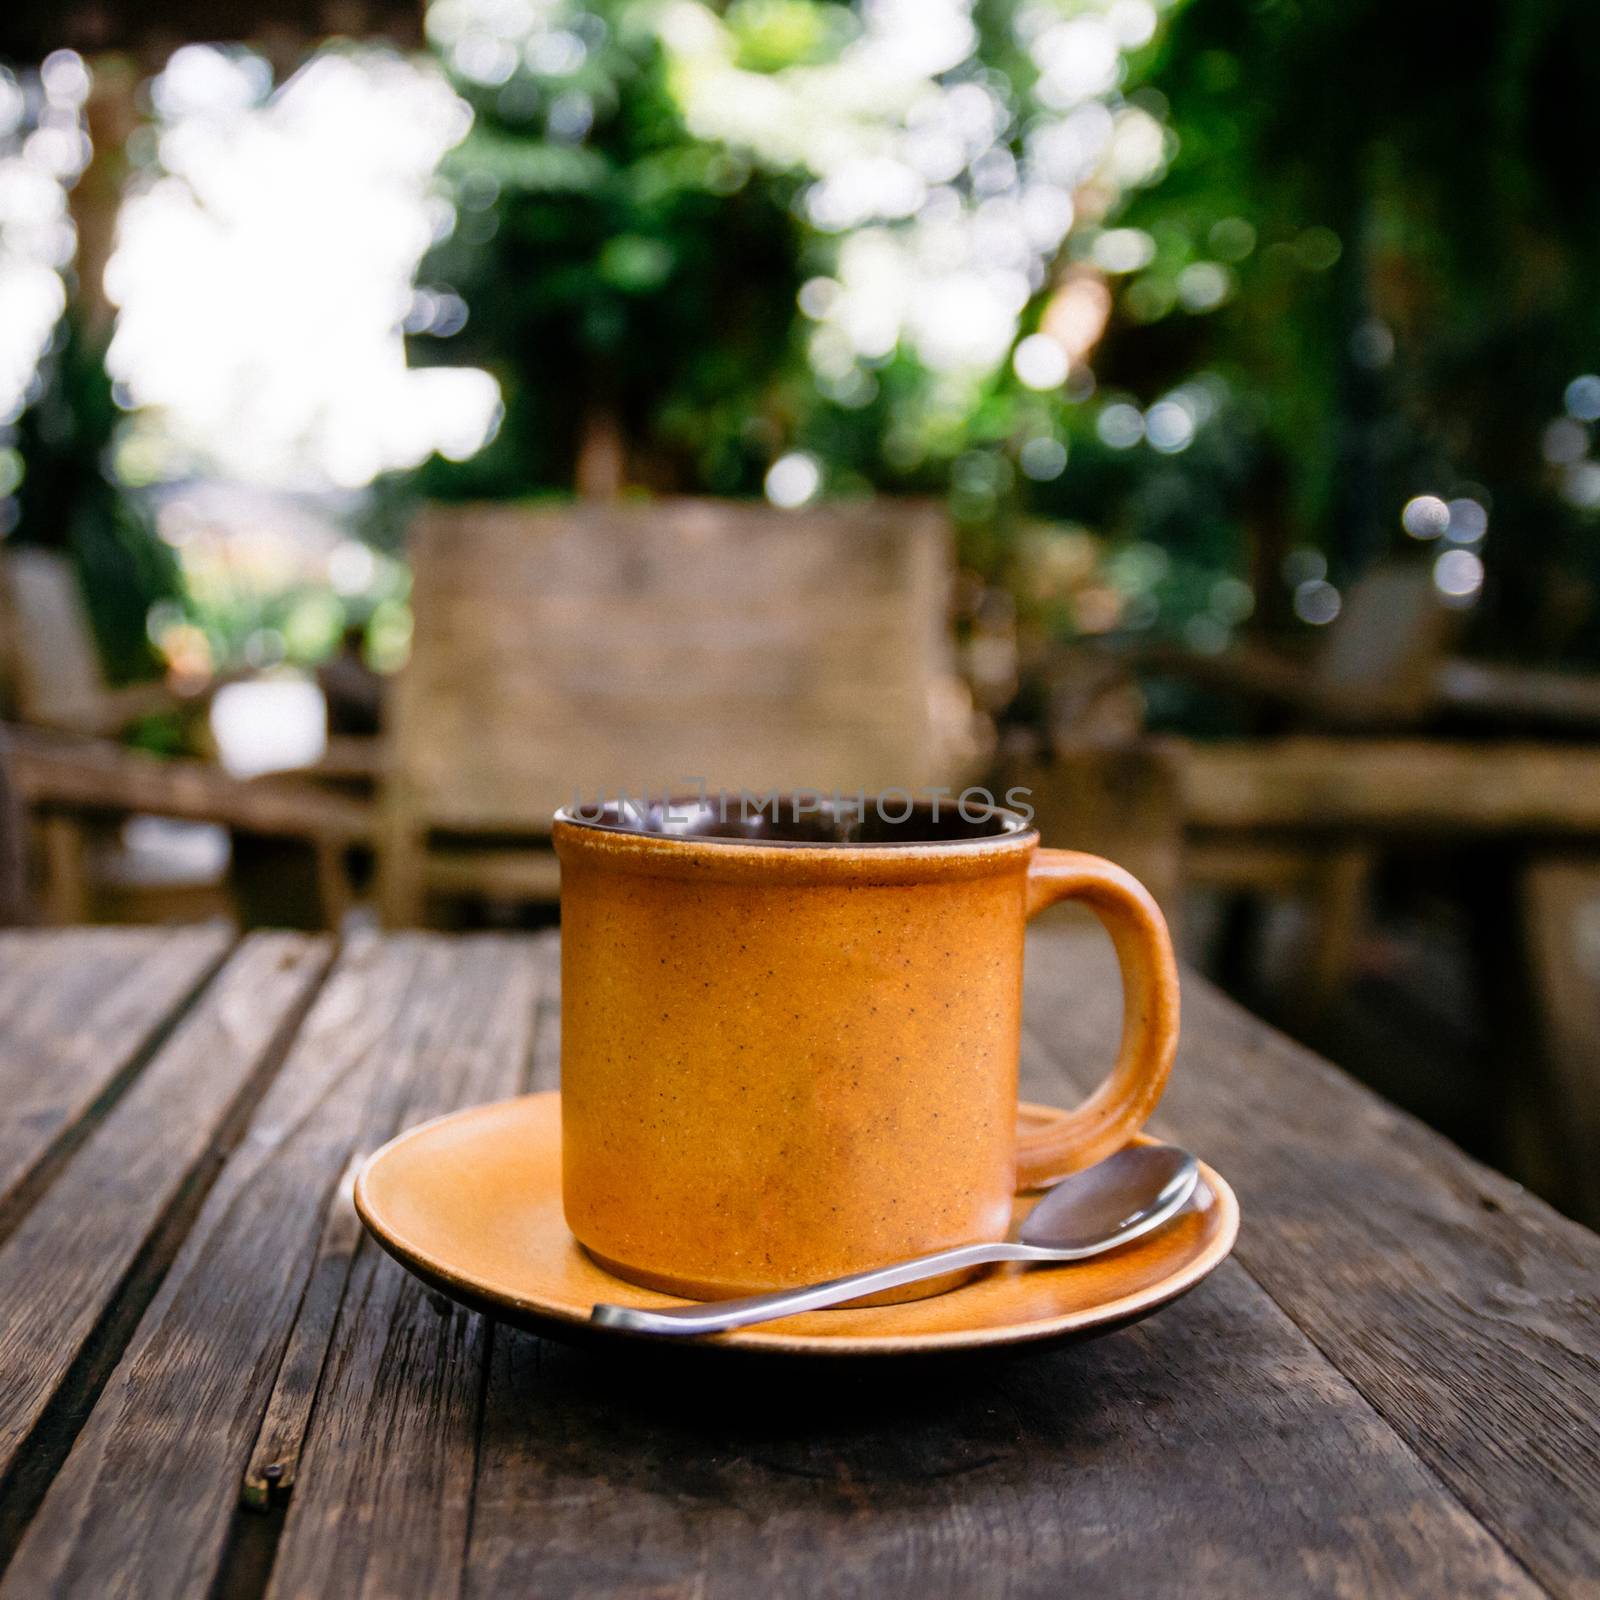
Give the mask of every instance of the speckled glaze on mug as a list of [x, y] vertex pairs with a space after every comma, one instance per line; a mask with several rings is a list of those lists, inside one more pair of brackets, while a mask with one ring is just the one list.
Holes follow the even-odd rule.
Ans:
[[[997, 808], [918, 807], [901, 825], [880, 822], [869, 804], [867, 827], [824, 813], [777, 825], [679, 801], [636, 824], [613, 806], [590, 819], [559, 813], [553, 830], [562, 873], [562, 1140], [564, 1213], [575, 1237], [607, 1270], [649, 1287], [706, 1299], [796, 1285], [1007, 1232], [1014, 1194], [1095, 1162], [1124, 1144], [1146, 1122], [1165, 1084], [1178, 1036], [1178, 983], [1170, 940], [1156, 902], [1127, 872], [1096, 857], [1044, 848], [1020, 816]], [[1106, 1083], [1071, 1115], [1018, 1132], [1017, 1108], [1024, 923], [1044, 905], [1071, 898], [1095, 910], [1116, 943], [1126, 992], [1121, 1050]]]

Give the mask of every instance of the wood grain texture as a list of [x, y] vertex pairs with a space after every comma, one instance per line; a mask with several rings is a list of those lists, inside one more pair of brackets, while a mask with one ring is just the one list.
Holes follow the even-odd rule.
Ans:
[[[485, 1320], [432, 1294], [368, 1240], [357, 1258], [332, 1341], [317, 1403], [316, 1426], [308, 1441], [268, 1591], [270, 1597], [423, 1595], [442, 1600], [458, 1591], [471, 1510], [487, 1335]], [[452, 946], [461, 959], [435, 983], [435, 1000], [457, 1025], [447, 1050], [416, 1073], [404, 1120], [413, 1124], [452, 1109], [517, 1093], [525, 1085], [540, 979], [535, 953], [525, 941], [477, 941]]]
[[581, 1352], [496, 1328], [469, 1556], [467, 1593], [490, 1596], [883, 1597], [1041, 1596], [1153, 1597], [1302, 1595], [1517, 1596], [1540, 1593], [1242, 1272], [1227, 1266], [1181, 1308], [1121, 1336], [1024, 1359], [873, 1370], [749, 1367]]
[[354, 1259], [364, 1235], [353, 1201], [354, 1180], [362, 1158], [349, 1163], [330, 1202], [308, 1284], [243, 1479], [241, 1502], [257, 1511], [287, 1500], [295, 1482], [300, 1456], [327, 1350]]
[[[470, 1595], [1013, 1595], [1372, 1594], [1507, 1595], [1539, 1592], [1245, 1273], [1228, 1266], [1179, 1308], [1123, 1336], [1034, 1357], [854, 1372], [796, 1364], [772, 1366], [574, 1351], [497, 1327], [487, 1392], [466, 1588]], [[544, 1088], [556, 1079], [560, 1032], [548, 1012], [537, 1029], [533, 1082]], [[1059, 1066], [1045, 1057], [1041, 1073], [1057, 1100], [1071, 1098]]]
[[[1515, 1557], [1556, 1594], [1600, 1593], [1600, 1237], [1568, 1221], [1231, 1003], [1202, 981], [1190, 978], [1185, 989], [1184, 1042], [1154, 1129], [1199, 1151], [1235, 1184], [1245, 1220], [1235, 1255], [1286, 1312]], [[1027, 969], [1026, 1086], [1042, 1099], [1063, 1079], [1089, 1084], [1105, 1057], [1120, 1008], [1114, 964], [1097, 940], [1072, 935], [1034, 942]]]
[[221, 925], [178, 929], [78, 929], [60, 932], [18, 930], [0, 934], [0, 1220], [6, 1216], [6, 1203], [62, 1137], [142, 1059], [150, 1044], [225, 953], [233, 936]]
[[64, 1465], [47, 1493], [0, 1585], [6, 1597], [62, 1592], [167, 1595], [203, 1592], [217, 1573], [244, 1472], [311, 1270], [332, 1187], [357, 1148], [370, 1148], [394, 1132], [406, 1113], [415, 1078], [448, 1069], [464, 1019], [448, 1003], [451, 975], [473, 962], [474, 944], [406, 938], [353, 943], [322, 991], [242, 1143], [223, 1171]]
[[5, 1475], [141, 1248], [233, 1106], [297, 1018], [297, 1008], [319, 976], [329, 954], [327, 946], [284, 934], [252, 938], [229, 962], [183, 1022], [0, 1250], [0, 1479]]

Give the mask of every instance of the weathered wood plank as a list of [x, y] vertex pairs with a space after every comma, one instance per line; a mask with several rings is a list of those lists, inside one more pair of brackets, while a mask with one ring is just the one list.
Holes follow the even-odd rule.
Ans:
[[1298, 736], [1280, 740], [1189, 744], [1183, 779], [1185, 812], [1192, 828], [1242, 830], [1281, 828], [1303, 835], [1308, 829], [1446, 832], [1501, 831], [1593, 835], [1600, 827], [1600, 750], [1583, 745]]
[[[1231, 1003], [1201, 980], [1190, 977], [1184, 997], [1184, 1044], [1155, 1127], [1210, 1159], [1236, 1185], [1245, 1219], [1236, 1255], [1276, 1301], [1471, 1510], [1535, 1576], [1557, 1593], [1600, 1592], [1600, 1237], [1570, 1222]], [[1034, 1088], [1045, 1093], [1061, 1063], [1083, 1082], [1103, 1068], [1121, 1006], [1113, 962], [1098, 941], [1070, 935], [1031, 944], [1026, 984]]]
[[252, 939], [235, 955], [115, 1108], [82, 1146], [0, 1250], [0, 1479], [4, 1478], [140, 1249], [241, 1095], [271, 1056], [328, 959], [328, 946], [285, 934]]
[[261, 1510], [286, 1499], [292, 1492], [304, 1439], [333, 1328], [357, 1251], [365, 1235], [353, 1199], [354, 1179], [361, 1163], [359, 1158], [348, 1165], [329, 1206], [312, 1271], [245, 1473], [241, 1498], [251, 1508]]
[[[488, 1336], [484, 1320], [431, 1294], [369, 1241], [358, 1255], [337, 1324], [318, 1396], [316, 1424], [308, 1440], [267, 1594], [277, 1600], [292, 1596], [412, 1594], [446, 1600], [458, 1590], [467, 1539]], [[539, 984], [539, 967], [528, 943], [522, 941], [472, 945], [473, 957], [435, 985], [436, 999], [460, 1026], [437, 1070], [418, 1074], [405, 1115], [410, 1122], [519, 1092], [526, 1080]]]
[[406, 938], [354, 942], [325, 985], [241, 1145], [221, 1172], [177, 1257], [0, 1581], [0, 1595], [32, 1597], [42, 1593], [192, 1594], [206, 1592], [219, 1571], [241, 1480], [309, 1279], [333, 1185], [354, 1154], [387, 1137], [409, 1117], [414, 1084], [459, 1081], [484, 1022], [475, 1012], [493, 1009], [488, 995], [473, 990], [468, 976], [488, 959], [479, 942]]
[[18, 930], [0, 934], [0, 1236], [18, 1216], [8, 1203], [61, 1139], [145, 1057], [150, 1045], [225, 954], [233, 935], [217, 925], [174, 929], [77, 929], [51, 932]]
[[[1182, 1306], [1124, 1336], [1053, 1353], [943, 1367], [854, 1371], [589, 1354], [495, 1329], [467, 1572], [468, 1594], [770, 1596], [1168, 1595], [1294, 1593], [1504, 1595], [1539, 1592], [1245, 1273], [1230, 1266]], [[560, 1034], [548, 1013], [537, 1027], [534, 1082], [554, 1083]], [[1048, 1056], [1035, 1064], [1036, 1091], [1067, 1097], [1062, 1068]]]
[[468, 1565], [468, 1594], [561, 1596], [836, 1597], [1104, 1596], [1289, 1595], [1525, 1596], [1541, 1593], [1240, 1270], [1228, 1267], [1177, 1310], [1116, 1338], [1019, 1360], [855, 1372], [679, 1364], [579, 1352], [496, 1328]]
[[483, 1318], [428, 1293], [369, 1242], [355, 1263], [319, 1399], [315, 1430], [309, 1439], [268, 1590], [269, 1596], [411, 1596], [445, 1600], [458, 1591], [469, 1520], [488, 1328]]

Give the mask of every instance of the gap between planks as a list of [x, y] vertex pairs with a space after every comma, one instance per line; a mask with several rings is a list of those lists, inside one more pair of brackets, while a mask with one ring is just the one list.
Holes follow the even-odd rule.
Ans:
[[[1401, 1429], [1357, 1371], [1350, 1371], [1347, 1363], [1341, 1362], [1341, 1349], [1318, 1337], [1307, 1323], [1312, 1322], [1289, 1296], [1274, 1290], [1269, 1275], [1251, 1263], [1251, 1225], [1271, 1227], [1283, 1218], [1254, 1218], [1250, 1205], [1242, 1200], [1242, 1219], [1240, 1238], [1230, 1261], [1285, 1318], [1323, 1362], [1346, 1383], [1384, 1429], [1393, 1434], [1403, 1451], [1417, 1461], [1423, 1473], [1476, 1525], [1505, 1553], [1508, 1561], [1546, 1594], [1564, 1594], [1563, 1586], [1553, 1584], [1501, 1529], [1483, 1514], [1430, 1451], [1422, 1450], [1416, 1440]], [[1089, 1090], [1091, 1071], [1084, 1067], [1073, 1047], [1094, 1025], [1073, 1031], [1074, 1037], [1047, 1038], [1041, 1008], [1024, 1006], [1024, 1025], [1022, 1029], [1022, 1057], [1025, 1066], [1048, 1061], [1052, 1073], [1082, 1094]], [[1196, 973], [1185, 970], [1184, 983], [1191, 997], [1199, 996], [1201, 1013], [1211, 1013], [1218, 1008], [1240, 1012], [1264, 1038], [1278, 1038], [1274, 1029], [1247, 1013]], [[1403, 1116], [1343, 1072], [1286, 1039], [1285, 1047], [1306, 1058], [1308, 1071], [1312, 1064], [1344, 1087], [1359, 1094], [1398, 1118]], [[1094, 934], [1084, 930], [1062, 931], [1044, 937], [1061, 950], [1094, 950]], [[1118, 1005], [1101, 1005], [1102, 1016], [1096, 1015], [1110, 1027], [1114, 1016], [1120, 1016], [1120, 991], [1114, 988]], [[1153, 1132], [1162, 1133], [1163, 1111], [1156, 1110]], [[1229, 1178], [1229, 1167], [1221, 1166], [1222, 1177]], [[1029, 939], [1030, 950], [1038, 949], [1033, 938]], [[1465, 1157], [1461, 1157], [1461, 1166], [1470, 1166]], [[1174, 1120], [1170, 1112], [1165, 1112], [1166, 1120]], [[1204, 1157], [1209, 1153], [1202, 1149], [1196, 1152]], [[1179, 1056], [1178, 1070], [1182, 1070], [1182, 1056]], [[1054, 989], [1061, 987], [1058, 977]]]
[[[115, 1236], [123, 1214], [109, 1215], [92, 1171], [69, 1161], [0, 1251], [0, 1262], [28, 1244], [28, 1230], [72, 1199], [84, 1225], [113, 1232], [98, 1241], [107, 1255], [126, 1251], [126, 1263], [85, 1299], [64, 1281], [48, 1310], [62, 1325], [57, 1347], [31, 1339], [35, 1371], [16, 1371], [8, 1361], [7, 1404], [23, 1408], [0, 1438], [0, 1553], [3, 1571], [177, 1254], [212, 1187], [275, 1077], [331, 965], [332, 941], [265, 933], [239, 942], [191, 992], [187, 1009], [171, 1020], [139, 1076], [127, 1084], [103, 1119], [80, 1143], [83, 1163], [115, 1156], [110, 1146], [135, 1123], [163, 1110], [159, 1096], [150, 1107], [142, 1103], [159, 1076], [183, 1078], [178, 1062], [186, 1052], [195, 1056], [194, 1071], [209, 1067], [202, 1043], [188, 1037], [189, 1030], [215, 1027], [230, 992], [264, 962], [286, 974], [281, 1007], [267, 1015], [263, 1041], [249, 1053], [238, 1081], [137, 1236]], [[71, 1266], [70, 1243], [43, 1239], [31, 1254], [40, 1279]], [[83, 1196], [68, 1192], [88, 1185]]]
[[[240, 940], [231, 930], [208, 925], [185, 931], [185, 942], [196, 945], [192, 972], [178, 975], [179, 991], [155, 996], [155, 1009], [137, 1023], [138, 1034], [106, 1077], [83, 1088], [80, 1106], [30, 1152], [19, 1153], [9, 1181], [0, 1172], [0, 1247], [10, 1237], [78, 1150], [167, 1043], [238, 948]], [[144, 929], [9, 930], [0, 941], [5, 950], [23, 949], [27, 964], [43, 966], [52, 949], [61, 950], [63, 959], [74, 959], [74, 947], [86, 946], [89, 939], [106, 946], [133, 946]], [[163, 960], [182, 961], [183, 951], [161, 950]], [[142, 971], [152, 963], [142, 962], [137, 970]]]
[[[312, 1274], [255, 1444], [242, 1478], [241, 1505], [256, 1512], [286, 1505], [292, 1494], [299, 1462], [310, 1428], [325, 1362], [363, 1231], [353, 1200], [354, 1180], [372, 1152], [364, 1150], [353, 1157], [336, 1187], [318, 1246]], [[559, 936], [548, 932], [530, 941], [538, 991], [525, 1054], [516, 1089], [521, 1094], [553, 1086], [559, 1050]], [[487, 1341], [493, 1337], [492, 1321], [487, 1325], [483, 1387], [488, 1383]]]

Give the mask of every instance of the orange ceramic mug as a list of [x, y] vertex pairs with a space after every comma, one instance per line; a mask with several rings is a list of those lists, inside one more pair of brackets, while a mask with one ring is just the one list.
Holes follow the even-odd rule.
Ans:
[[[1141, 1129], [1163, 1090], [1178, 1038], [1178, 985], [1171, 941], [1153, 897], [1126, 871], [1098, 857], [1045, 848], [1021, 816], [995, 807], [915, 806], [902, 822], [886, 822], [870, 799], [863, 811], [779, 807], [779, 820], [713, 799], [638, 810], [616, 805], [558, 814], [553, 835], [561, 869], [563, 1202], [571, 1232], [601, 1264], [628, 1280], [693, 1297], [722, 1297], [806, 1283], [1007, 1232], [1013, 1194], [1105, 1158]], [[1120, 959], [1125, 999], [1121, 1049], [1105, 1083], [1062, 1121], [1019, 1131], [1016, 1106], [1025, 920], [1066, 898], [1084, 902], [1106, 924]]]

